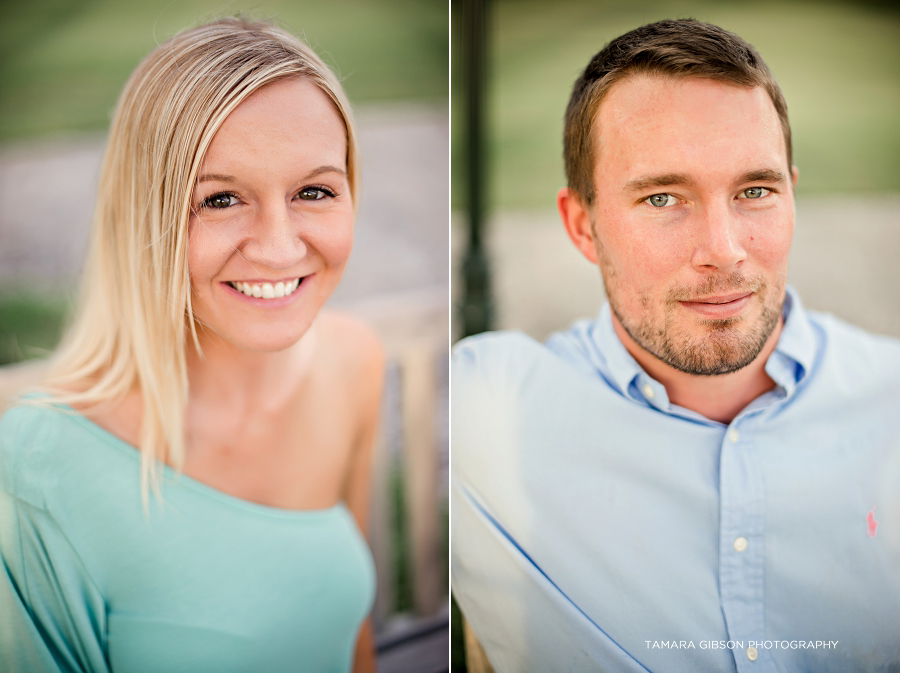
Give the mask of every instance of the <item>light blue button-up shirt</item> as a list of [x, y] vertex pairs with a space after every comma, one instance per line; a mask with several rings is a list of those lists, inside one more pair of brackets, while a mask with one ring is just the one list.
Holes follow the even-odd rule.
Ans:
[[615, 335], [608, 306], [591, 322], [581, 322], [542, 345], [519, 333], [492, 333], [464, 340], [456, 347], [452, 383], [452, 575], [454, 594], [497, 671], [645, 671], [836, 672], [900, 670], [900, 341], [868, 334], [827, 315], [807, 312], [789, 291], [782, 334], [765, 368], [777, 387], [749, 404], [728, 426], [669, 402], [665, 388], [645, 373]]

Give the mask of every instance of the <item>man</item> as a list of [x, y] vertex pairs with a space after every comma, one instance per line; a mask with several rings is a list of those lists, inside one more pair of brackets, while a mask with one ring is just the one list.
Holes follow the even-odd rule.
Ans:
[[558, 193], [558, 210], [573, 244], [601, 270], [609, 301], [595, 321], [581, 323], [541, 345], [520, 334], [489, 334], [465, 340], [456, 349], [453, 377], [452, 573], [455, 596], [496, 671], [900, 671], [900, 342], [863, 333], [829, 316], [808, 313], [786, 283], [797, 177], [785, 102], [768, 69], [751, 46], [727, 30], [692, 20], [657, 22], [621, 36], [597, 54], [577, 81], [566, 113], [565, 152], [568, 186]]

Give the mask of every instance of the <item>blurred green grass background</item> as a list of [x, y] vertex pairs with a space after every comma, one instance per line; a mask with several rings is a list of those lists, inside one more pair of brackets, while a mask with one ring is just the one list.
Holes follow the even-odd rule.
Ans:
[[353, 104], [395, 100], [447, 100], [447, 6], [431, 0], [337, 0], [332, 3], [284, 0], [222, 2], [218, 0], [38, 0], [31, 2], [6, 2], [1, 3], [3, 19], [0, 23], [0, 142], [63, 131], [106, 129], [113, 105], [124, 83], [138, 62], [157, 45], [178, 31], [212, 19], [241, 12], [255, 18], [273, 18], [278, 25], [302, 37], [338, 72]]
[[68, 306], [67, 302], [61, 299], [24, 291], [15, 292], [10, 291], [0, 296], [0, 365], [27, 359], [46, 356], [55, 346], [61, 334], [62, 323]]
[[[613, 38], [640, 25], [660, 19], [692, 17], [720, 25], [751, 41], [769, 65], [787, 98], [793, 133], [795, 162], [801, 171], [797, 193], [900, 191], [900, 11], [895, 3], [861, 2], [765, 1], [750, 3], [719, 1], [535, 0], [497, 0], [491, 3], [489, 19], [488, 120], [489, 203], [493, 209], [554, 208], [556, 190], [565, 184], [562, 159], [562, 117], [572, 85], [591, 57]], [[453, 163], [454, 207], [464, 207], [464, 120], [462, 41], [455, 33], [453, 64]]]
[[[354, 106], [401, 101], [446, 105], [448, 86], [448, 6], [433, 0], [340, 0], [321, 2], [290, 0], [241, 1], [201, 0], [35, 0], [31, 2], [0, 0], [0, 141], [0, 146], [83, 132], [101, 132], [107, 129], [114, 104], [129, 74], [148, 52], [178, 31], [220, 17], [242, 13], [253, 18], [273, 19], [278, 25], [305, 39], [339, 75]], [[0, 285], [0, 365], [47, 354], [58, 341], [67, 307], [66, 291], [52, 292], [9, 281]]]

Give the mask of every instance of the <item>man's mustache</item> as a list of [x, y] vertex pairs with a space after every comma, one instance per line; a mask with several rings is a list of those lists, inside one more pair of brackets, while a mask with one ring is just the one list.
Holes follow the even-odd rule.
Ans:
[[753, 293], [758, 292], [766, 286], [765, 281], [759, 277], [749, 278], [740, 271], [734, 271], [726, 275], [712, 275], [702, 285], [694, 287], [677, 287], [669, 293], [668, 299], [669, 303], [697, 301], [714, 296], [742, 293]]

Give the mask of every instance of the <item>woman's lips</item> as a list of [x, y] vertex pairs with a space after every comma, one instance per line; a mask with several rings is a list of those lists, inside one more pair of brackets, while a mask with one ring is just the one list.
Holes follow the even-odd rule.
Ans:
[[[296, 287], [288, 294], [281, 296], [275, 296], [270, 298], [265, 296], [249, 296], [231, 284], [240, 281], [223, 281], [220, 284], [230, 295], [257, 306], [269, 308], [280, 308], [289, 304], [296, 300], [304, 291], [310, 280], [316, 274], [309, 274], [309, 275], [297, 278], [298, 282]], [[264, 281], [250, 281], [251, 285], [255, 284], [258, 286], [264, 283]]]
[[266, 299], [271, 299], [283, 297], [289, 295], [296, 289], [303, 279], [302, 277], [295, 277], [284, 280], [270, 281], [226, 281], [226, 283], [248, 296]]
[[743, 292], [705, 298], [689, 301], [678, 302], [684, 307], [708, 319], [716, 319], [721, 320], [731, 318], [740, 314], [749, 303], [754, 294], [753, 292]]

